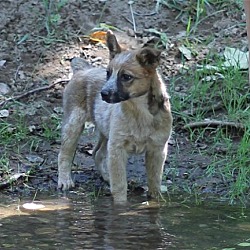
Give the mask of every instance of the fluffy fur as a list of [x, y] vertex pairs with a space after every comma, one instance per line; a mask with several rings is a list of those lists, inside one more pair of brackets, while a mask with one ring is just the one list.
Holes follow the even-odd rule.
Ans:
[[108, 31], [107, 38], [107, 43], [110, 53], [110, 62], [107, 69], [90, 67], [83, 59], [75, 58], [72, 62], [74, 75], [65, 89], [63, 97], [63, 104], [64, 114], [62, 128], [62, 139], [58, 162], [59, 175], [58, 180], [58, 187], [65, 190], [74, 186], [71, 176], [71, 167], [78, 140], [83, 130], [86, 121], [93, 121], [100, 136], [93, 154], [96, 166], [105, 180], [109, 182], [114, 201], [118, 203], [127, 201], [127, 189], [126, 166], [129, 153], [145, 154], [145, 160], [149, 195], [156, 198], [160, 195], [160, 188], [164, 163], [166, 159], [169, 139], [171, 133], [172, 119], [168, 94], [165, 86], [156, 68], [159, 63], [160, 51], [150, 48], [144, 48], [136, 50], [123, 51], [112, 33]]

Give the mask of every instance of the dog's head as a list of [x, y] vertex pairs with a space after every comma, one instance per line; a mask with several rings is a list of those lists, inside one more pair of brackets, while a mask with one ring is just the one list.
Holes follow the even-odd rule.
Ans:
[[157, 66], [159, 65], [160, 55], [161, 52], [155, 49], [149, 48], [144, 48], [136, 50], [124, 51], [122, 49], [118, 43], [116, 38], [114, 34], [108, 31], [107, 36], [107, 45], [109, 49], [110, 55], [110, 62], [107, 68], [107, 80], [101, 91], [101, 95], [103, 100], [109, 103], [116, 103], [144, 95], [149, 91], [153, 77], [155, 75]]

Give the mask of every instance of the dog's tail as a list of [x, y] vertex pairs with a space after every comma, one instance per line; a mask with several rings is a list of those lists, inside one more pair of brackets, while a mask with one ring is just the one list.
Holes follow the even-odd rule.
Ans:
[[75, 57], [70, 60], [72, 71], [73, 69], [73, 73], [74, 75], [77, 71], [81, 70], [83, 70], [93, 67], [84, 59], [79, 57]]

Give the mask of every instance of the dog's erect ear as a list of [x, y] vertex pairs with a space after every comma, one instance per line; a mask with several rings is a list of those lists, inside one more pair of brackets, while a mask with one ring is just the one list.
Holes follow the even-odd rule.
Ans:
[[143, 48], [137, 53], [136, 57], [139, 63], [144, 67], [152, 68], [156, 68], [159, 64], [160, 59], [161, 51], [157, 50], [158, 49], [148, 48]]
[[112, 31], [108, 30], [107, 32], [107, 36], [106, 40], [108, 49], [109, 49], [110, 56], [110, 60], [114, 58], [116, 54], [119, 54], [122, 50], [120, 46], [117, 41], [116, 37], [113, 33]]

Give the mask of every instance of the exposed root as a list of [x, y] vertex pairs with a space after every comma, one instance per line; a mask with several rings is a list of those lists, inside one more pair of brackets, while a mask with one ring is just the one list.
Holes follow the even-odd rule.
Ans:
[[241, 130], [245, 130], [245, 126], [241, 123], [233, 122], [222, 121], [214, 120], [205, 120], [207, 121], [196, 122], [190, 123], [185, 125], [184, 128], [185, 129], [201, 127], [215, 127], [220, 126], [229, 127], [233, 127]]
[[59, 79], [50, 85], [41, 87], [34, 89], [31, 90], [22, 94], [8, 98], [0, 103], [0, 107], [5, 105], [9, 102], [19, 100], [28, 96], [32, 94], [47, 90], [52, 89], [55, 85], [60, 84], [64, 84], [68, 83], [70, 79]]

